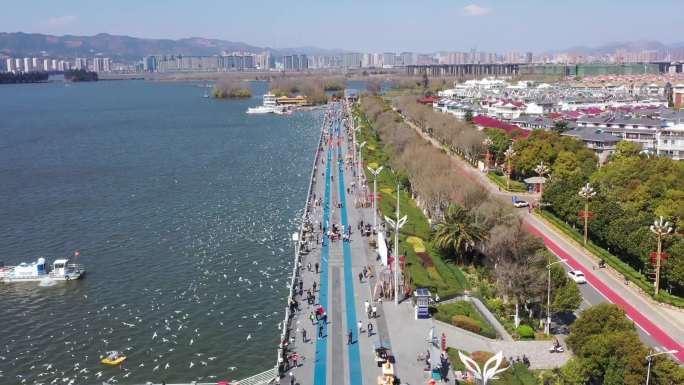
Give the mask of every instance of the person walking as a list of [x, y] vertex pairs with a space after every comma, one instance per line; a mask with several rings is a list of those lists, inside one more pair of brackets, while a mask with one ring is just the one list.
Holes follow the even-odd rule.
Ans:
[[368, 315], [370, 307], [370, 304], [367, 299], [364, 303], [364, 304], [365, 311]]
[[347, 344], [350, 345], [353, 343], [353, 334], [351, 329], [349, 329], [348, 332], [348, 340]]
[[322, 339], [323, 337], [324, 328], [323, 324], [320, 324], [319, 326], [318, 339]]
[[305, 328], [302, 328], [302, 340], [305, 344], [307, 341], [307, 333]]
[[315, 269], [317, 275], [319, 272], [319, 264], [317, 261], [315, 264]]
[[310, 313], [309, 318], [313, 326], [314, 325], [316, 324], [316, 317], [313, 311], [311, 312]]
[[359, 279], [359, 282], [362, 283], [363, 281], [363, 275], [360, 271], [358, 275]]
[[368, 337], [371, 337], [373, 333], [373, 324], [370, 322], [369, 321], [367, 328]]
[[363, 322], [359, 320], [357, 323], [359, 333], [357, 334], [361, 335], [363, 331]]
[[372, 318], [377, 318], [377, 306], [373, 305], [372, 308]]
[[314, 281], [312, 287], [313, 285], [313, 291], [316, 292], [317, 287], [317, 283], [318, 282]]

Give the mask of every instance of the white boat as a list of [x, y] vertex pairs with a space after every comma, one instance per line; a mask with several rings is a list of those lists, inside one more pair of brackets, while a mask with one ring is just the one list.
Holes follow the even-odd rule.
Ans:
[[71, 263], [69, 259], [57, 259], [52, 263], [52, 267], [48, 270], [45, 258], [39, 258], [36, 262], [28, 263], [22, 263], [16, 266], [0, 267], [0, 282], [8, 283], [19, 282], [39, 282], [44, 280], [67, 281], [81, 278], [86, 273], [83, 265]]
[[281, 109], [276, 102], [276, 95], [269, 93], [263, 95], [263, 105], [247, 109], [246, 114], [257, 114], [276, 113], [280, 113]]

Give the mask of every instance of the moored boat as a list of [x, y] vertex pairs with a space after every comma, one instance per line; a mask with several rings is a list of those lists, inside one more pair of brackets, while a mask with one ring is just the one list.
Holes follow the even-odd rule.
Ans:
[[247, 109], [246, 114], [259, 114], [274, 113], [278, 113], [280, 110], [276, 102], [276, 95], [269, 93], [263, 95], [263, 105]]

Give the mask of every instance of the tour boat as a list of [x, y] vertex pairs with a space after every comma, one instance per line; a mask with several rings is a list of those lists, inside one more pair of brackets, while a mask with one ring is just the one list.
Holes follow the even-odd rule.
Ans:
[[276, 99], [276, 95], [269, 93], [263, 95], [263, 104], [260, 106], [247, 109], [246, 113], [251, 114], [257, 114], [276, 113], [280, 112], [280, 108], [277, 106]]
[[57, 259], [53, 262], [52, 267], [48, 269], [45, 258], [38, 258], [37, 262], [27, 263], [21, 263], [16, 266], [10, 266], [4, 267], [0, 266], [0, 282], [8, 283], [19, 282], [39, 282], [46, 279], [48, 280], [65, 281], [73, 280], [81, 278], [86, 273], [83, 265], [71, 263], [69, 259]]
[[109, 354], [104, 358], [101, 361], [102, 364], [114, 366], [122, 364], [127, 358], [122, 352], [116, 351], [112, 351], [107, 353]]

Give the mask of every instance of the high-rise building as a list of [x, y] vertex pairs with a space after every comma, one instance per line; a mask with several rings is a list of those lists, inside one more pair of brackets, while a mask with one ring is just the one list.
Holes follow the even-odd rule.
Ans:
[[46, 58], [44, 58], [43, 61], [43, 71], [45, 71], [46, 72], [50, 70], [50, 60]]
[[52, 59], [51, 62], [51, 68], [53, 71], [57, 71], [58, 69], [57, 65], [57, 61], [56, 59]]
[[393, 53], [386, 52], [384, 53], [383, 54], [383, 66], [386, 67], [393, 67], [395, 64], [395, 59], [396, 55]]
[[105, 72], [111, 72], [111, 70], [110, 59], [106, 57], [102, 57], [96, 56], [93, 60], [93, 71], [98, 73]]
[[288, 70], [295, 71], [305, 70], [309, 68], [309, 61], [307, 55], [302, 54], [298, 55], [294, 54], [292, 55], [287, 55], [283, 57], [284, 70]]
[[354, 52], [350, 53], [346, 53], [342, 54], [342, 66], [346, 68], [360, 68], [362, 63], [362, 57], [361, 53], [357, 53]]
[[31, 59], [27, 57], [23, 58], [23, 72], [27, 73], [30, 72], [31, 72]]
[[15, 68], [13, 59], [11, 58], [7, 58], [6, 61], [6, 71], [9, 72], [15, 72]]
[[32, 69], [35, 70], [40, 70], [39, 62], [39, 59], [35, 57], [33, 57], [32, 60]]
[[88, 59], [86, 58], [78, 58], [78, 56], [75, 60], [75, 63], [74, 68], [77, 70], [88, 70]]
[[401, 56], [401, 61], [404, 66], [413, 65], [417, 64], [416, 63], [416, 55], [412, 52], [403, 52], [399, 55]]

